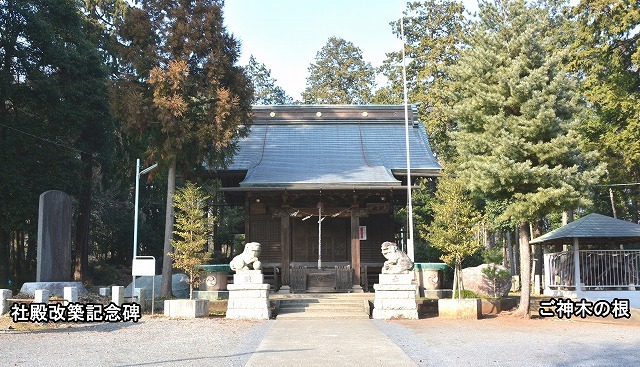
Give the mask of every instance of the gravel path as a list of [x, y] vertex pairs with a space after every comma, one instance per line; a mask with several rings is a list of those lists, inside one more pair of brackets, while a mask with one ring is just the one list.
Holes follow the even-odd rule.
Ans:
[[450, 320], [435, 318], [413, 321], [397, 321], [385, 322], [375, 321], [383, 331], [403, 349], [420, 366], [510, 366], [514, 365], [535, 366], [619, 366], [640, 367], [640, 324], [587, 322], [575, 320], [541, 319], [524, 319], [507, 315], [477, 320]]
[[137, 323], [128, 323], [84, 325], [33, 332], [10, 332], [0, 333], [0, 365], [5, 366], [160, 366], [244, 366], [270, 326], [270, 322], [234, 321], [223, 319], [174, 320], [161, 318], [143, 318]]
[[376, 361], [389, 363], [381, 352], [396, 354], [394, 366], [508, 366], [513, 365], [536, 366], [640, 366], [640, 324], [616, 324], [548, 319], [525, 320], [507, 315], [479, 320], [451, 320], [436, 318], [403, 321], [351, 320], [324, 322], [320, 320], [242, 321], [217, 318], [182, 320], [144, 317], [137, 323], [84, 325], [33, 332], [0, 331], [0, 366], [221, 366], [225, 367], [258, 366], [270, 359], [280, 358], [275, 366], [329, 365], [334, 366], [376, 366]]

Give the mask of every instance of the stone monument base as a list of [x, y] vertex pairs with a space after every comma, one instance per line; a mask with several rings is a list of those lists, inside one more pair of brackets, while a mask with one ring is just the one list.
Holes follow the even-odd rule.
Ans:
[[78, 296], [88, 295], [88, 292], [84, 286], [81, 282], [25, 282], [21, 288], [19, 292], [31, 296], [35, 296], [35, 290], [45, 290], [49, 291], [50, 297], [57, 297], [64, 298], [64, 287], [76, 287], [78, 291]]
[[199, 318], [208, 316], [209, 310], [209, 301], [206, 300], [173, 299], [175, 300], [164, 300], [164, 316], [172, 318]]
[[481, 299], [477, 298], [471, 298], [467, 299], [438, 299], [438, 313], [439, 317], [446, 318], [469, 319], [480, 319], [482, 316], [482, 306]]
[[229, 292], [229, 297], [226, 318], [235, 319], [243, 319], [266, 320], [271, 316], [268, 296], [270, 284], [263, 284], [263, 273], [259, 270], [246, 270], [244, 271], [238, 271], [234, 276], [234, 284], [229, 284], [227, 288]]
[[374, 284], [375, 294], [373, 314], [373, 319], [418, 319], [417, 305], [416, 300], [417, 284], [412, 284], [413, 274], [380, 274], [380, 284]]

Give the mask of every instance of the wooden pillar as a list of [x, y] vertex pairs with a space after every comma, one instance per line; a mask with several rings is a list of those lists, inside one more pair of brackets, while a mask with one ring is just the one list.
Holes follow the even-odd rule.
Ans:
[[282, 280], [283, 284], [289, 284], [289, 273], [291, 258], [291, 246], [290, 223], [290, 217], [288, 212], [281, 214], [281, 240], [282, 262]]
[[353, 204], [351, 211], [351, 265], [354, 271], [354, 285], [360, 285], [360, 261], [361, 263], [359, 228], [360, 223], [359, 219], [359, 215], [358, 204]]
[[291, 234], [290, 230], [291, 226], [291, 222], [290, 218], [292, 214], [291, 209], [287, 204], [274, 212], [273, 216], [280, 218], [281, 225], [280, 232], [281, 256], [281, 276], [283, 285], [289, 285], [291, 254]]

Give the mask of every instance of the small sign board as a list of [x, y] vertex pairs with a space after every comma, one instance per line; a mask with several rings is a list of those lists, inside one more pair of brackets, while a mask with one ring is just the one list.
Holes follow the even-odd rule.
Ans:
[[155, 257], [151, 256], [137, 256], [133, 259], [132, 270], [132, 276], [155, 276]]
[[367, 240], [367, 227], [365, 226], [359, 226], [359, 239], [362, 240]]

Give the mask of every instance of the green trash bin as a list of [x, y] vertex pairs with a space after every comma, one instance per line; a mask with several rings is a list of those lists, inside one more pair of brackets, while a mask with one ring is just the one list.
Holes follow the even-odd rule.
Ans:
[[419, 287], [420, 295], [424, 297], [431, 291], [441, 290], [443, 288], [444, 280], [444, 271], [447, 266], [445, 263], [414, 263], [414, 270]]
[[228, 275], [231, 271], [228, 264], [217, 264], [215, 265], [203, 265], [199, 266], [200, 269], [204, 269], [205, 273], [204, 276], [204, 280], [199, 286], [199, 291], [226, 291], [228, 282]]

